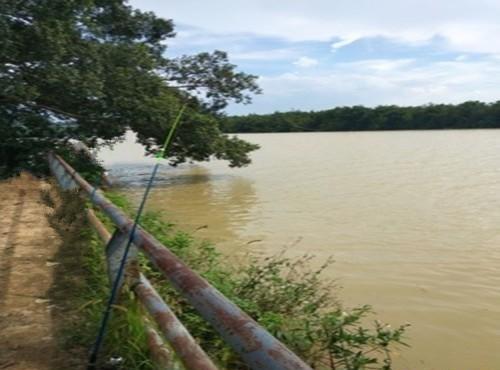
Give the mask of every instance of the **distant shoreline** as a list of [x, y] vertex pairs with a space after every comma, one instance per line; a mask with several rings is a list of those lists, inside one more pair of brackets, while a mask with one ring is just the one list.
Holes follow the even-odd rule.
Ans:
[[222, 119], [220, 125], [221, 130], [226, 133], [264, 133], [307, 132], [336, 132], [433, 130], [482, 129], [491, 129], [500, 128], [500, 101], [492, 103], [486, 103], [475, 101], [470, 101], [455, 105], [447, 104], [415, 106], [417, 107], [382, 106], [371, 108], [361, 106], [339, 107], [327, 110], [306, 112], [300, 111], [278, 112], [263, 115], [253, 114], [242, 116], [230, 116]]
[[347, 130], [325, 131], [266, 131], [244, 132], [236, 132], [224, 131], [223, 134], [285, 134], [308, 133], [315, 133], [319, 134], [324, 133], [361, 133], [365, 132], [369, 133], [384, 132], [384, 133], [391, 132], [399, 132], [422, 131], [448, 131], [481, 130], [495, 130], [500, 129], [500, 123], [498, 127], [489, 127], [481, 128], [483, 127], [471, 128], [440, 128], [418, 129], [390, 129], [368, 130]]

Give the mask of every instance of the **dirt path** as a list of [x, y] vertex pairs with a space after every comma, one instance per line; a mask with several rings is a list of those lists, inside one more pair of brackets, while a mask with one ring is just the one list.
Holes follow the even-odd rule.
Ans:
[[41, 201], [41, 190], [48, 185], [27, 175], [23, 175], [10, 181], [0, 182], [0, 369], [17, 370], [29, 370], [33, 369], [44, 370], [60, 368], [58, 364], [64, 355], [59, 351], [54, 333], [53, 303], [48, 299], [48, 293], [53, 284], [54, 269], [57, 264], [53, 259], [60, 244], [59, 236], [49, 225], [46, 215], [48, 210]]

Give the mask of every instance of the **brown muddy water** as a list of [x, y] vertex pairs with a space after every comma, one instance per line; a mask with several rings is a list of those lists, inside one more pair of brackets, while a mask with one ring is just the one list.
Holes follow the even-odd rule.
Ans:
[[[219, 249], [234, 260], [249, 252], [258, 255], [276, 254], [287, 247], [289, 256], [315, 255], [318, 266], [331, 255], [335, 260], [326, 273], [342, 286], [339, 295], [347, 307], [371, 303], [380, 319], [395, 325], [411, 322], [408, 342], [412, 347], [396, 354], [396, 369], [500, 370], [500, 130], [466, 130], [460, 131], [412, 131], [390, 132], [258, 134], [238, 135], [244, 139], [261, 145], [261, 149], [253, 154], [253, 165], [242, 169], [229, 169], [222, 161], [199, 165], [185, 165], [175, 169], [164, 166], [147, 208], [164, 212], [166, 219], [176, 222], [179, 227], [215, 242]], [[142, 149], [129, 137], [126, 142], [101, 153], [101, 157], [129, 196], [136, 201], [141, 194], [153, 161], [142, 157]]]

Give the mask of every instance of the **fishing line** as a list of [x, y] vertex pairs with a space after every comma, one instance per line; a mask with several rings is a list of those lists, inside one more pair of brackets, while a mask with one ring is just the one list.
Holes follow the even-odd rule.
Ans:
[[98, 357], [102, 344], [111, 312], [111, 308], [115, 300], [118, 290], [120, 281], [124, 271], [130, 248], [133, 241], [138, 224], [153, 183], [161, 162], [171, 145], [173, 136], [184, 112], [187, 104], [184, 104], [177, 115], [161, 149], [156, 155], [157, 161], [153, 169], [139, 207], [120, 263], [118, 271], [114, 280], [112, 288], [102, 319], [97, 337], [88, 361], [87, 370], [95, 370]]

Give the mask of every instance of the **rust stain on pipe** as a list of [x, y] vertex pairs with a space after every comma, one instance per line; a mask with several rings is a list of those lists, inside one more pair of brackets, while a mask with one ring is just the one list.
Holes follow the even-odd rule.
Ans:
[[90, 223], [95, 229], [101, 239], [104, 243], [108, 243], [111, 238], [111, 235], [102, 222], [98, 219], [93, 210], [89, 209], [86, 210], [87, 218]]
[[165, 337], [175, 351], [186, 368], [194, 370], [216, 370], [216, 367], [194, 339], [144, 276], [140, 274], [134, 290], [142, 304], [143, 304], [154, 319]]
[[146, 332], [148, 348], [150, 349], [151, 355], [154, 361], [161, 369], [168, 370], [173, 368], [174, 366], [173, 356], [167, 348], [165, 348], [164, 344], [160, 336], [156, 330], [148, 324], [146, 324]]

